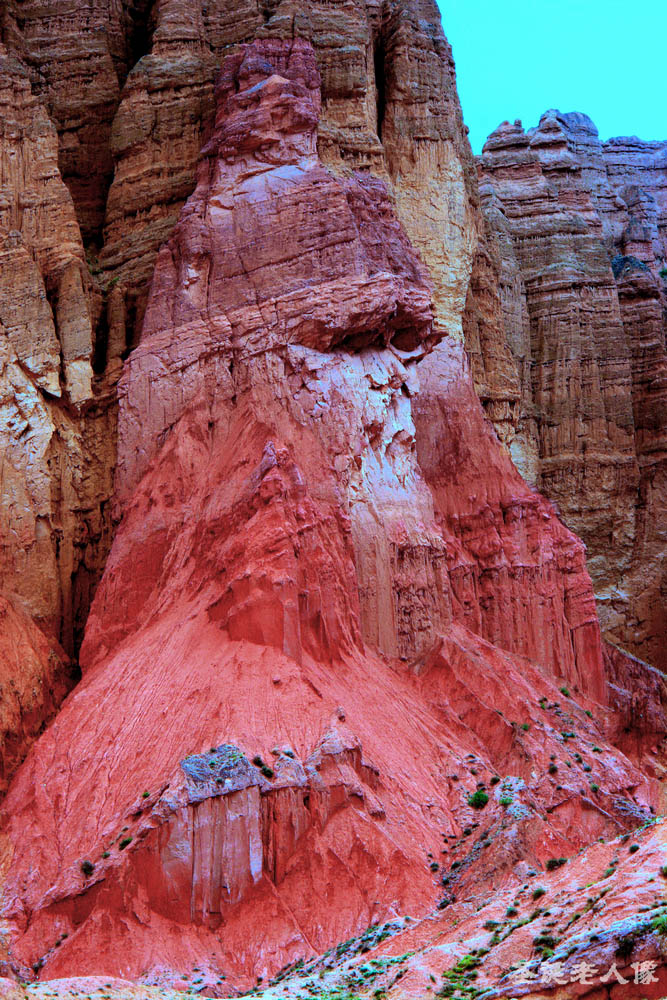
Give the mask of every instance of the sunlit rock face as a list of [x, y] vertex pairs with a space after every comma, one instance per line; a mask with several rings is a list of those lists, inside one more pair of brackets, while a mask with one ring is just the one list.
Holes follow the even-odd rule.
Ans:
[[[489, 227], [495, 234], [502, 309], [487, 309], [475, 377], [489, 414], [523, 474], [555, 502], [564, 519], [585, 541], [603, 629], [611, 639], [653, 663], [665, 665], [665, 570], [664, 565], [665, 439], [667, 416], [665, 393], [665, 280], [667, 216], [667, 144], [616, 138], [602, 145], [592, 122], [584, 115], [549, 111], [535, 128], [525, 133], [520, 123], [505, 123], [488, 138], [480, 163], [481, 189]], [[508, 378], [496, 360], [509, 348], [515, 360], [515, 393], [507, 392]], [[469, 309], [474, 334], [480, 329], [478, 296]], [[485, 379], [484, 364], [494, 375]]]

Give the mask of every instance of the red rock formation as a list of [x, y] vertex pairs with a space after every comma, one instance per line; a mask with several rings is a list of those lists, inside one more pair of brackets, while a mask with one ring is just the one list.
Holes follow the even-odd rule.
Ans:
[[14, 772], [25, 756], [30, 746], [57, 710], [72, 684], [71, 668], [68, 659], [56, 643], [47, 639], [24, 612], [0, 595], [0, 689], [2, 693], [0, 720], [0, 793], [4, 793]]
[[[665, 336], [660, 270], [665, 258], [664, 144], [614, 140], [602, 147], [592, 122], [582, 115], [547, 112], [537, 128], [525, 134], [519, 123], [502, 125], [487, 141], [481, 165], [488, 221], [500, 240], [503, 336], [492, 319], [474, 372], [489, 412], [522, 471], [554, 502], [567, 522], [585, 541], [603, 627], [611, 639], [654, 663], [665, 666], [664, 534], [660, 512], [665, 496], [665, 431], [667, 412], [664, 396]], [[516, 358], [523, 399], [514, 442], [507, 412], [494, 401], [506, 399], [507, 367], [496, 362], [508, 345]], [[485, 365], [495, 377], [484, 378]]]
[[[486, 810], [494, 853], [474, 869], [487, 885], [520, 884], [526, 867], [638, 824], [657, 803], [657, 784], [603, 738], [607, 696], [598, 627], [581, 543], [560, 524], [551, 506], [522, 482], [485, 420], [460, 345], [437, 339], [430, 278], [399, 224], [384, 182], [359, 173], [339, 178], [323, 169], [314, 143], [321, 95], [313, 49], [307, 42], [264, 40], [230, 55], [219, 78], [215, 129], [202, 154], [196, 188], [157, 263], [141, 343], [127, 362], [120, 386], [119, 453], [115, 494], [122, 519], [88, 623], [82, 655], [85, 676], [17, 774], [4, 804], [3, 912], [10, 944], [2, 970], [49, 977], [98, 972], [172, 985], [197, 964], [214, 990], [243, 987], [398, 912], [426, 913], [440, 898], [432, 864], [443, 842], [474, 822], [473, 792], [504, 775]], [[506, 818], [502, 790], [510, 788], [517, 808]]]
[[460, 348], [443, 341], [420, 367], [421, 391], [415, 402], [419, 463], [432, 490], [439, 520], [445, 536], [455, 618], [500, 647], [527, 656], [546, 667], [554, 677], [564, 679], [578, 691], [604, 701], [604, 673], [599, 645], [599, 628], [582, 545], [559, 521], [552, 506], [523, 482], [505, 451], [496, 447], [493, 432], [480, 411]]
[[0, 412], [0, 588], [5, 632], [0, 638], [0, 672], [2, 676], [3, 729], [0, 767], [2, 771], [1, 792], [33, 740], [51, 718], [72, 684], [75, 677], [58, 642], [72, 655], [81, 638], [92, 595], [108, 550], [110, 527], [107, 502], [111, 493], [114, 418], [108, 386], [95, 386], [92, 365], [96, 302], [71, 199], [57, 168], [57, 132], [32, 93], [25, 68], [0, 45], [0, 393], [2, 397]]
[[0, 380], [3, 402], [0, 434], [4, 458], [0, 473], [0, 588], [20, 599], [24, 607], [72, 652], [77, 634], [81, 635], [90, 602], [90, 591], [99, 574], [108, 543], [108, 523], [104, 508], [110, 492], [113, 445], [113, 416], [108, 416], [103, 393], [93, 387], [93, 338], [95, 299], [70, 196], [57, 168], [57, 135], [46, 114], [32, 94], [24, 68], [0, 47]]
[[[383, 177], [414, 242], [421, 248], [434, 285], [437, 318], [454, 331], [459, 325], [478, 220], [471, 153], [465, 139], [450, 52], [433, 2], [403, 9], [392, 2], [380, 11], [373, 5], [337, 12], [335, 33], [327, 27], [332, 14], [329, 4], [305, 3], [298, 17], [290, 4], [275, 4], [261, 12], [253, 3], [230, 11], [226, 2], [167, 1], [151, 6], [139, 0], [114, 5], [98, 0], [89, 8], [48, 1], [18, 5], [11, 0], [3, 9], [2, 36], [20, 85], [12, 83], [6, 92], [24, 122], [34, 115], [43, 133], [36, 160], [48, 170], [48, 205], [67, 194], [56, 169], [56, 132], [59, 168], [74, 200], [93, 281], [82, 268], [82, 245], [70, 204], [55, 212], [45, 204], [33, 209], [43, 244], [52, 258], [72, 255], [79, 260], [63, 272], [62, 294], [58, 293], [62, 260], [44, 276], [49, 299], [63, 304], [57, 319], [65, 360], [82, 400], [95, 396], [95, 421], [88, 437], [95, 439], [89, 455], [87, 441], [80, 445], [80, 422], [59, 432], [75, 448], [66, 461], [67, 468], [102, 465], [83, 477], [87, 493], [80, 503], [84, 517], [63, 515], [62, 557], [54, 558], [52, 538], [38, 550], [49, 563], [50, 594], [34, 613], [53, 624], [69, 650], [77, 648], [92, 586], [107, 550], [109, 474], [113, 467], [114, 413], [108, 413], [109, 394], [127, 350], [136, 343], [158, 247], [169, 235], [183, 203], [192, 190], [201, 140], [213, 111], [213, 83], [223, 51], [258, 32], [273, 37], [307, 37], [313, 40], [322, 77], [323, 108], [318, 135], [323, 160], [335, 171], [358, 165]], [[50, 507], [50, 502], [35, 499], [29, 470], [18, 473], [21, 507]], [[56, 487], [40, 470], [40, 483], [78, 509], [80, 488]], [[19, 200], [36, 197], [28, 175], [24, 191], [5, 191], [13, 219]], [[54, 344], [47, 317], [30, 343]], [[14, 589], [18, 570], [13, 552], [3, 583]], [[88, 383], [91, 360], [106, 379], [92, 389]], [[34, 576], [29, 585], [33, 595], [45, 587]], [[422, 211], [427, 187], [429, 212]], [[106, 198], [113, 164], [115, 178]], [[47, 127], [47, 111], [57, 132]], [[41, 438], [54, 440], [48, 428]]]
[[[600, 878], [621, 846], [593, 845], [649, 821], [660, 802], [666, 694], [659, 674], [601, 640], [582, 544], [560, 521], [553, 506], [523, 481], [484, 417], [470, 373], [504, 442], [536, 469], [540, 441], [570, 497], [562, 439], [610, 497], [626, 496], [637, 556], [624, 541], [627, 574], [658, 560], [663, 437], [653, 413], [663, 400], [659, 277], [661, 181], [656, 164], [625, 145], [613, 154], [625, 210], [604, 192], [584, 122], [550, 117], [531, 141], [510, 130], [510, 152], [497, 143], [494, 169], [510, 195], [490, 194], [489, 224], [482, 220], [448, 47], [431, 0], [336, 7], [314, 0], [263, 5], [179, 0], [68, 5], [45, 0], [2, 11], [2, 83], [0, 332], [4, 397], [0, 578], [7, 593], [0, 643], [5, 784], [67, 691], [68, 662], [21, 608], [75, 646], [109, 544], [117, 378], [119, 417], [113, 507], [120, 525], [85, 630], [82, 680], [36, 742], [10, 784], [2, 813], [0, 973], [26, 979], [102, 974], [105, 980], [62, 981], [54, 991], [132, 990], [116, 977], [221, 995], [252, 987], [288, 963], [313, 957], [314, 976], [336, 962], [316, 955], [380, 920], [390, 924], [362, 935], [364, 952], [390, 937], [418, 954], [409, 966], [387, 946], [390, 996], [419, 996], [499, 917], [549, 860], [587, 850], [550, 884], [553, 925], [539, 912], [498, 934], [484, 975], [506, 996], [513, 944], [522, 956], [561, 918], [568, 948], [578, 948], [565, 908], [580, 905], [584, 876]], [[613, 920], [657, 901], [661, 826], [640, 833], [642, 858], [620, 867], [600, 946], [585, 943], [576, 954], [607, 958], [625, 939]], [[538, 222], [551, 285], [515, 235], [524, 209]], [[561, 356], [554, 331], [575, 329], [573, 301], [589, 323], [585, 355]], [[657, 633], [653, 584], [641, 605], [641, 644]], [[652, 923], [629, 926], [646, 958], [658, 953]], [[572, 420], [564, 378], [577, 376], [585, 397]], [[628, 189], [639, 161], [654, 194]], [[602, 909], [602, 889], [579, 926], [591, 930]], [[539, 386], [531, 382], [536, 316], [540, 357]], [[552, 408], [567, 416], [559, 433], [542, 416]], [[621, 362], [616, 367], [602, 349], [611, 331]], [[370, 989], [369, 970], [342, 985]], [[598, 442], [590, 455], [580, 444], [582, 428]], [[608, 248], [618, 249], [615, 278], [608, 266]]]
[[[505, 885], [490, 898], [481, 899], [474, 890], [483, 858], [494, 850], [487, 842], [488, 833], [472, 832], [446, 845], [441, 862], [445, 880], [459, 896], [424, 920], [395, 920], [370, 928], [329, 954], [284, 971], [270, 996], [289, 997], [301, 992], [324, 997], [351, 990], [358, 996], [386, 995], [394, 1000], [419, 1000], [430, 995], [453, 996], [533, 997], [584, 998], [588, 1000], [663, 998], [667, 976], [661, 949], [664, 903], [659, 898], [665, 882], [646, 881], [645, 871], [657, 871], [664, 856], [664, 822], [637, 833], [631, 854], [626, 838], [595, 844], [572, 858], [553, 859], [559, 863], [536, 882], [529, 871], [524, 886]], [[511, 821], [507, 822], [505, 848], [511, 850]], [[538, 892], [538, 905], [531, 897]]]

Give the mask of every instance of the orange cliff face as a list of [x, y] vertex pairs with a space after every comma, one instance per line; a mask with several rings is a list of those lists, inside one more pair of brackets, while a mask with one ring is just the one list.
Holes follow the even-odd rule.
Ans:
[[409, 915], [420, 917], [451, 902], [439, 866], [445, 843], [483, 825], [485, 851], [474, 849], [460, 873], [462, 894], [481, 881], [485, 893], [523, 884], [529, 870], [647, 822], [659, 804], [659, 742], [664, 733], [660, 681], [654, 682], [650, 738], [618, 748], [606, 738], [635, 725], [623, 684], [646, 669], [618, 654], [611, 669], [605, 663], [582, 543], [562, 525], [550, 504], [522, 481], [482, 413], [462, 346], [446, 336], [427, 238], [417, 254], [390, 179], [324, 169], [316, 143], [322, 91], [315, 53], [307, 40], [271, 38], [243, 45], [225, 61], [216, 88], [216, 120], [199, 162], [196, 187], [157, 260], [140, 343], [126, 362], [119, 386], [118, 451], [114, 498], [121, 520], [87, 624], [81, 655], [83, 678], [29, 754], [4, 800], [2, 849], [3, 973], [45, 979], [94, 974], [174, 986], [197, 967], [213, 996], [250, 987], [295, 959], [314, 956], [371, 924]]

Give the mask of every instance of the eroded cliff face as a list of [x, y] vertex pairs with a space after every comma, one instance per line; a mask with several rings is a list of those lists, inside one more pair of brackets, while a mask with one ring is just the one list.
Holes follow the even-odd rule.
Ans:
[[318, 145], [321, 161], [333, 175], [360, 169], [387, 184], [384, 196], [371, 183], [348, 196], [361, 230], [381, 197], [390, 201], [430, 271], [431, 315], [457, 333], [480, 219], [474, 169], [455, 89], [453, 64], [435, 4], [329, 6], [315, 3], [234, 6], [221, 2], [101, 2], [86, 6], [56, 2], [20, 4], [7, 0], [0, 23], [3, 69], [2, 219], [4, 312], [8, 329], [6, 375], [2, 518], [2, 590], [18, 598], [37, 622], [76, 656], [91, 601], [109, 550], [113, 529], [112, 479], [116, 460], [116, 385], [125, 356], [138, 342], [156, 257], [195, 186], [198, 155], [215, 117], [214, 85], [223, 53], [257, 35], [270, 39], [301, 38], [312, 43], [320, 75]]
[[[664, 734], [663, 689], [653, 685], [651, 734], [618, 748], [606, 737], [637, 726], [624, 694], [633, 670], [619, 652], [610, 691], [583, 545], [560, 523], [551, 504], [524, 483], [483, 415], [461, 342], [445, 335], [437, 261], [414, 236], [389, 169], [376, 173], [326, 169], [327, 145], [317, 141], [323, 93], [316, 49], [307, 39], [266, 37], [238, 47], [224, 61], [216, 87], [216, 113], [197, 168], [196, 184], [156, 262], [140, 343], [126, 361], [118, 387], [118, 452], [113, 498], [120, 523], [89, 618], [81, 654], [84, 677], [28, 756], [5, 798], [2, 851], [5, 972], [46, 979], [97, 972], [175, 986], [196, 967], [215, 994], [246, 988], [378, 921], [451, 903], [438, 868], [443, 843], [475, 824], [475, 792], [496, 789], [484, 812], [488, 857], [476, 848], [461, 873], [492, 887], [522, 881], [527, 868], [650, 820], [660, 801], [660, 743]], [[467, 262], [483, 288], [486, 257]]]
[[114, 447], [114, 419], [109, 386], [96, 385], [93, 371], [96, 298], [84, 257], [84, 250], [71, 198], [58, 170], [58, 136], [43, 107], [33, 97], [25, 67], [0, 44], [0, 392], [2, 399], [0, 410], [0, 591], [13, 607], [22, 608], [49, 639], [25, 639], [41, 658], [43, 675], [39, 677], [30, 654], [23, 670], [8, 652], [1, 669], [13, 676], [7, 695], [15, 730], [6, 746], [3, 769], [8, 776], [69, 688], [73, 677], [59, 644], [71, 655], [81, 640], [94, 586], [99, 579], [108, 547], [110, 522], [107, 511], [111, 490]]
[[[615, 904], [604, 911], [603, 891], [587, 909], [585, 956], [658, 957], [661, 881], [645, 881], [661, 851], [666, 695], [663, 675], [602, 641], [583, 545], [511, 463], [519, 439], [539, 469], [539, 417], [532, 395], [530, 304], [510, 218], [496, 198], [496, 218], [483, 219], [448, 47], [431, 3], [230, 5], [220, 2], [96, 3], [86, 10], [48, 2], [6, 7], [2, 24], [14, 104], [22, 93], [21, 113], [3, 139], [8, 177], [34, 177], [39, 212], [22, 216], [23, 184], [7, 183], [9, 269], [0, 282], [0, 315], [12, 361], [9, 399], [23, 417], [7, 419], [4, 516], [14, 532], [18, 506], [36, 546], [6, 545], [7, 677], [22, 681], [5, 719], [6, 779], [42, 731], [9, 787], [2, 813], [0, 973], [32, 981], [104, 974], [94, 988], [125, 988], [114, 977], [225, 996], [266, 982], [288, 963], [312, 960], [312, 976], [323, 977], [354, 948], [349, 941], [320, 961], [319, 953], [360, 932], [365, 952], [396, 935], [416, 957], [379, 952], [387, 997], [420, 996], [465, 953], [515, 896], [528, 904], [527, 880], [551, 859], [587, 852], [550, 886], [569, 949], [567, 906], [578, 904], [579, 870], [614, 868]], [[635, 381], [652, 393], [657, 315], [650, 285], [624, 257], [616, 285], [585, 222], [569, 223], [574, 247], [598, 275], [590, 351], [634, 321], [641, 346], [614, 394], [611, 363], [599, 380], [583, 381], [597, 430], [615, 420], [613, 442], [592, 462], [591, 476], [617, 461], [631, 510], [642, 470], [633, 445], [639, 420], [651, 455], [651, 407], [635, 408]], [[554, 926], [540, 912], [492, 936], [484, 974], [508, 991], [509, 966]], [[85, 618], [80, 681], [52, 720], [73, 668], [28, 616], [53, 633], [73, 635]], [[645, 823], [641, 859], [616, 869], [624, 836]], [[330, 984], [370, 994], [373, 976], [334, 971]], [[626, 927], [643, 877], [641, 902], [653, 915]], [[297, 993], [288, 970], [268, 997]], [[572, 198], [589, 220], [592, 199], [578, 188]], [[17, 140], [28, 169], [12, 174]], [[26, 416], [24, 378], [39, 420]], [[69, 102], [66, 80], [88, 82]], [[29, 672], [10, 659], [25, 648]], [[654, 996], [642, 984], [623, 997]], [[39, 448], [24, 447], [39, 425]]]
[[4, 27], [6, 42], [27, 66], [34, 90], [58, 128], [61, 172], [73, 198], [84, 239], [100, 252], [99, 262], [106, 280], [118, 283], [109, 321], [136, 343], [155, 257], [192, 190], [201, 143], [214, 112], [213, 87], [223, 54], [231, 47], [258, 37], [300, 37], [312, 42], [320, 71], [323, 106], [318, 139], [323, 162], [334, 169], [367, 169], [392, 176], [399, 211], [414, 242], [438, 260], [435, 301], [442, 319], [458, 328], [467, 286], [467, 268], [476, 243], [476, 188], [471, 154], [464, 134], [450, 49], [441, 29], [438, 9], [434, 2], [331, 5], [312, 0], [258, 4], [252, 0], [231, 6], [224, 0], [125, 0], [118, 4], [103, 0], [83, 8], [50, 0], [45, 3], [7, 4]]
[[3, 597], [0, 601], [0, 690], [2, 694], [0, 717], [0, 793], [4, 794], [13, 774], [24, 758], [27, 749], [54, 715], [74, 682], [76, 674], [72, 664], [57, 643], [47, 638], [20, 606]]
[[[603, 145], [586, 115], [546, 112], [537, 128], [525, 132], [519, 123], [502, 125], [488, 140], [480, 164], [481, 188], [489, 227], [496, 236], [501, 308], [490, 309], [477, 352], [476, 381], [489, 414], [523, 474], [554, 502], [564, 519], [585, 541], [603, 629], [611, 640], [658, 666], [665, 667], [665, 537], [664, 533], [666, 400], [665, 395], [665, 277], [667, 217], [667, 145], [614, 138]], [[480, 293], [470, 301], [468, 325], [477, 330]], [[507, 365], [508, 347], [516, 363]]]

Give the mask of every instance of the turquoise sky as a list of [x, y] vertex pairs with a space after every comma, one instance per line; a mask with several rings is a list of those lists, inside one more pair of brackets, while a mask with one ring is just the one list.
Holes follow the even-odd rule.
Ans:
[[479, 153], [486, 138], [503, 120], [521, 119], [525, 128], [536, 125], [542, 112], [550, 108], [587, 113], [596, 122], [602, 140], [618, 135], [637, 135], [643, 139], [667, 139], [667, 1], [591, 0], [502, 0], [438, 0], [445, 32], [453, 48], [460, 98], [474, 153]]

